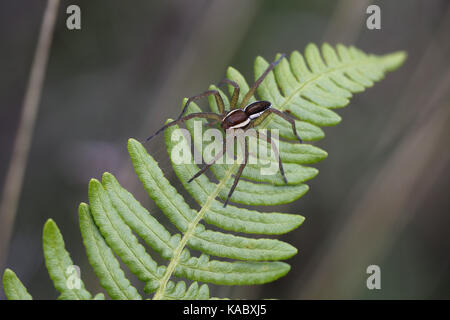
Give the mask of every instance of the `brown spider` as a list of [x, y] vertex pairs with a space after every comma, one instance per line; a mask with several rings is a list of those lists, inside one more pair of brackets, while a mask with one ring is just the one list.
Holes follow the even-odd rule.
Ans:
[[[294, 118], [289, 115], [271, 107], [271, 102], [267, 101], [257, 101], [247, 105], [251, 97], [255, 94], [256, 90], [269, 73], [285, 56], [284, 53], [279, 59], [269, 65], [269, 66], [257, 80], [245, 95], [240, 105], [240, 108], [237, 107], [240, 90], [239, 84], [229, 79], [224, 79], [217, 85], [219, 86], [226, 83], [234, 87], [230, 107], [230, 111], [226, 111], [222, 98], [218, 90], [210, 90], [198, 95], [189, 98], [186, 103], [181, 113], [177, 119], [165, 125], [145, 140], [148, 141], [161, 132], [169, 127], [193, 118], [202, 118], [215, 120], [216, 124], [220, 122], [222, 130], [235, 130], [240, 129], [245, 131], [258, 125], [271, 113], [278, 115], [290, 123], [294, 134], [300, 143], [303, 143], [297, 132]], [[191, 102], [211, 95], [214, 95], [220, 113], [208, 112], [193, 113], [183, 117], [183, 115]], [[248, 151], [247, 140], [245, 140], [244, 155], [244, 160], [235, 176], [235, 179], [224, 204], [226, 206], [237, 185], [248, 159]], [[190, 182], [202, 174], [213, 164], [224, 155], [223, 151], [214, 158], [211, 162], [207, 164], [191, 178], [188, 182]], [[288, 183], [285, 176], [280, 156], [277, 151], [280, 172], [286, 184]], [[270, 137], [266, 136], [268, 142], [273, 145]]]

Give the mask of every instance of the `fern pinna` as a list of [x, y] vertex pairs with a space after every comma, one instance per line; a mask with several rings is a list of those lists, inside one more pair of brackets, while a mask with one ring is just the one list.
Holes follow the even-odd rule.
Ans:
[[[290, 269], [288, 263], [280, 262], [297, 254], [297, 249], [288, 243], [270, 238], [256, 238], [207, 229], [204, 223], [213, 225], [223, 230], [248, 234], [281, 235], [299, 227], [305, 219], [301, 215], [276, 212], [262, 212], [233, 205], [224, 208], [221, 201], [225, 199], [239, 164], [214, 164], [211, 168], [217, 182], [203, 175], [188, 184], [188, 180], [199, 170], [197, 164], [179, 164], [172, 160], [173, 169], [184, 187], [196, 202], [198, 209], [193, 209], [169, 182], [154, 159], [137, 140], [129, 139], [128, 149], [134, 168], [149, 196], [176, 227], [180, 233], [172, 234], [159, 222], [109, 173], [104, 174], [101, 182], [93, 178], [89, 185], [89, 205], [83, 202], [79, 207], [80, 227], [88, 258], [103, 288], [112, 299], [140, 299], [144, 298], [125, 276], [118, 259], [145, 284], [144, 292], [154, 299], [210, 299], [208, 283], [223, 285], [255, 285], [273, 281], [285, 275]], [[336, 125], [342, 120], [333, 109], [346, 106], [353, 93], [360, 92], [382, 78], [386, 72], [394, 70], [402, 64], [406, 56], [403, 51], [381, 56], [369, 55], [353, 47], [323, 45], [321, 53], [316, 45], [311, 44], [306, 47], [304, 56], [295, 50], [288, 59], [283, 59], [261, 84], [257, 92], [260, 98], [269, 101], [279, 110], [288, 112], [295, 117], [298, 132], [304, 141], [315, 141], [324, 138], [324, 133], [320, 127]], [[307, 166], [328, 157], [325, 151], [309, 144], [295, 144], [288, 142], [296, 138], [286, 120], [269, 115], [257, 129], [278, 129], [280, 134], [279, 149], [289, 184], [285, 184], [280, 175], [260, 175], [257, 164], [249, 164], [242, 173], [242, 178], [230, 199], [231, 203], [266, 206], [289, 203], [303, 196], [309, 190], [305, 182], [318, 174], [318, 169]], [[61, 299], [106, 299], [102, 293], [92, 296], [85, 288], [81, 280], [74, 286], [67, 271], [74, 264], [65, 248], [62, 236], [54, 221], [50, 219], [44, 226], [43, 245], [47, 268]], [[6, 269], [3, 279], [4, 289], [8, 299], [32, 299], [13, 271]], [[241, 100], [249, 88], [243, 76], [231, 66], [227, 71], [227, 78], [239, 84]], [[172, 141], [175, 126], [165, 130], [165, 143], [170, 157], [175, 145], [189, 143], [183, 135], [178, 141]], [[140, 237], [156, 253], [168, 261], [168, 265], [158, 265], [135, 235]], [[259, 56], [255, 62], [255, 78], [259, 77], [269, 63]], [[192, 120], [188, 120], [185, 125], [194, 138], [194, 145], [199, 146]], [[217, 104], [211, 96], [209, 102], [212, 111], [217, 112]], [[199, 106], [190, 103], [188, 112], [199, 112]], [[200, 257], [191, 257], [189, 249], [201, 251]], [[189, 287], [176, 277], [194, 281]], [[224, 93], [219, 91], [226, 104], [230, 104]], [[212, 85], [210, 89], [220, 90]], [[269, 157], [268, 161], [277, 161]]]

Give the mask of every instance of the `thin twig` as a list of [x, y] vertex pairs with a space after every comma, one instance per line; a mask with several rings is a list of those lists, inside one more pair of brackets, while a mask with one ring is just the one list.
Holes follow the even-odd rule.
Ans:
[[0, 267], [2, 267], [6, 261], [7, 253], [12, 229], [16, 214], [24, 177], [25, 170], [37, 113], [50, 49], [59, 5], [59, 0], [48, 0], [41, 27], [34, 58], [31, 66], [31, 70], [23, 102], [21, 116], [17, 134], [14, 144], [10, 164], [4, 184], [3, 192], [0, 205]]

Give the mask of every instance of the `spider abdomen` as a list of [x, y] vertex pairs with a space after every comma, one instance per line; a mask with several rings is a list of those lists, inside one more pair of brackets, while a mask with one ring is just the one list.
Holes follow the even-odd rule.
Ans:
[[248, 116], [252, 121], [262, 115], [265, 111], [271, 107], [271, 103], [267, 101], [257, 101], [247, 105], [244, 109], [244, 111]]

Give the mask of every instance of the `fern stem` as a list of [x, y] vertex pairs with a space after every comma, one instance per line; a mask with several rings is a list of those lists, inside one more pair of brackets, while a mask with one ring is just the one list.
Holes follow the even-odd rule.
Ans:
[[175, 269], [179, 263], [181, 255], [189, 239], [194, 233], [194, 231], [199, 222], [202, 220], [205, 213], [209, 208], [211, 204], [219, 194], [220, 192], [232, 175], [232, 173], [238, 168], [238, 163], [235, 163], [227, 172], [225, 177], [220, 182], [217, 186], [213, 193], [211, 193], [204, 205], [198, 213], [195, 219], [191, 222], [174, 252], [173, 257], [170, 262], [163, 277], [161, 278], [160, 285], [153, 298], [153, 300], [158, 300], [163, 298], [165, 293], [166, 286], [172, 275]]

